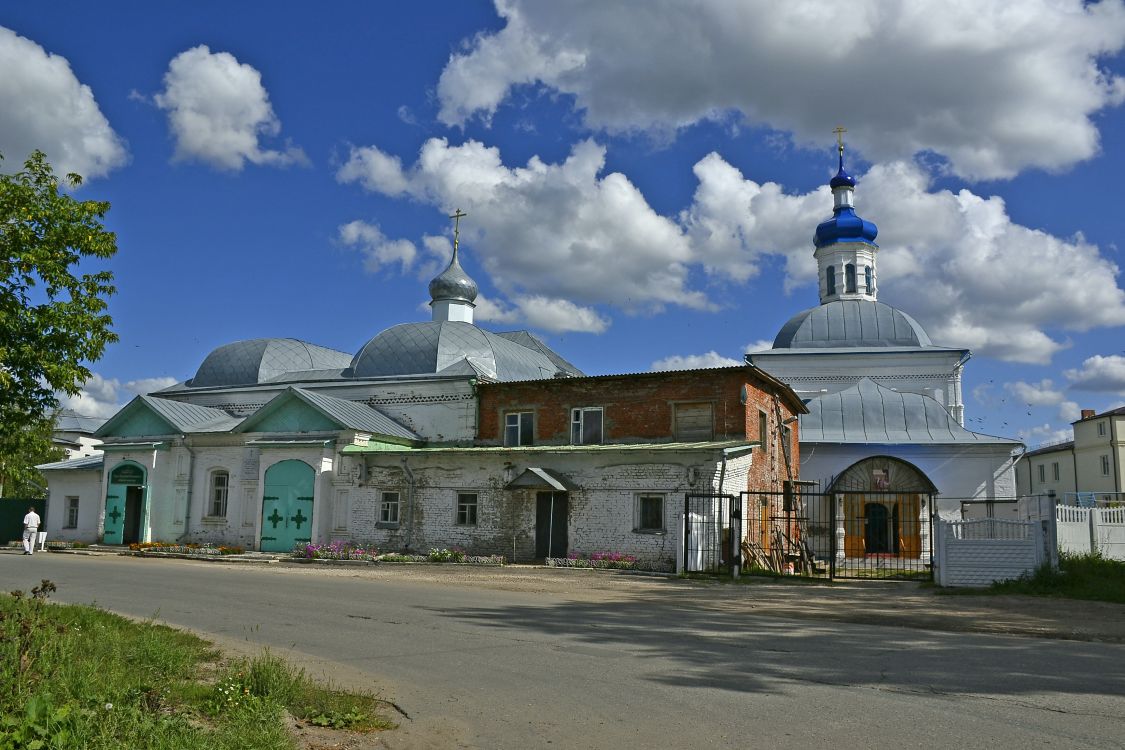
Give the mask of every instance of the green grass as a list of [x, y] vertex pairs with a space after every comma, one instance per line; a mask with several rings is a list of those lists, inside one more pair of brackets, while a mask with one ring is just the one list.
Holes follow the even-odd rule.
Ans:
[[1125, 603], [1125, 562], [1107, 559], [1097, 555], [1070, 555], [1065, 553], [1060, 556], [1059, 571], [1054, 571], [1046, 566], [1037, 569], [1033, 574], [1013, 580], [995, 583], [984, 592], [989, 593], [1024, 594], [1121, 603]]
[[46, 598], [55, 588], [46, 580], [29, 595], [18, 592], [0, 596], [0, 750], [63, 748], [151, 748], [155, 750], [191, 748], [286, 750], [295, 747], [285, 725], [285, 712], [309, 723], [363, 732], [394, 726], [379, 714], [380, 701], [372, 695], [343, 692], [318, 684], [271, 653], [223, 663], [218, 652], [198, 637], [160, 625], [139, 623], [89, 607], [47, 604]]

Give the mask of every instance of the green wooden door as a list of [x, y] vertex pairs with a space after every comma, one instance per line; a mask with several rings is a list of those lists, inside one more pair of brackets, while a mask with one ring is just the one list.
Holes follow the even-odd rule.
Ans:
[[135, 487], [141, 490], [140, 496], [143, 502], [143, 488], [145, 484], [146, 472], [143, 467], [132, 463], [122, 463], [113, 469], [110, 474], [106, 497], [103, 531], [103, 544], [123, 544], [126, 524], [126, 499], [129, 488]]
[[311, 531], [313, 508], [313, 492], [315, 473], [311, 467], [299, 460], [286, 460], [269, 467], [266, 472], [262, 506], [263, 512], [260, 551], [289, 552], [299, 545], [311, 541]]

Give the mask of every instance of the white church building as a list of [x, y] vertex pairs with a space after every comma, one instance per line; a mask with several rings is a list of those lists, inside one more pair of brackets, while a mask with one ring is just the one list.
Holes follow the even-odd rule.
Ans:
[[[967, 349], [935, 346], [920, 324], [907, 313], [878, 301], [876, 225], [856, 215], [853, 199], [856, 181], [844, 170], [842, 141], [839, 147], [839, 171], [831, 181], [834, 214], [816, 228], [814, 241], [819, 283], [819, 305], [795, 314], [779, 331], [770, 350], [749, 353], [746, 360], [789, 384], [807, 404], [810, 413], [800, 416], [801, 478], [818, 484], [821, 492], [871, 492], [870, 503], [879, 503], [876, 493], [914, 493], [920, 497], [915, 509], [924, 516], [926, 496], [935, 498], [940, 515], [960, 515], [961, 501], [1014, 497], [1016, 491], [1013, 467], [1023, 445], [1019, 441], [975, 433], [965, 428], [961, 373], [971, 354]], [[892, 508], [887, 512], [908, 512]]]

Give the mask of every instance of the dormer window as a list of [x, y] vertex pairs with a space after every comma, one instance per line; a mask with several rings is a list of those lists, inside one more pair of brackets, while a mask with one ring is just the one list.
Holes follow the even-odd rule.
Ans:
[[834, 266], [828, 266], [826, 270], [826, 292], [827, 296], [832, 296], [836, 294], [836, 285], [835, 270]]
[[847, 264], [845, 267], [845, 275], [846, 293], [856, 293], [857, 289], [856, 286], [857, 282], [856, 277], [856, 269], [854, 264]]

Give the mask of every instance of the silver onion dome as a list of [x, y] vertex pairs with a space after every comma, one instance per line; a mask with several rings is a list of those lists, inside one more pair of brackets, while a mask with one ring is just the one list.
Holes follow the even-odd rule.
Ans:
[[429, 290], [432, 300], [456, 300], [472, 303], [478, 295], [479, 290], [475, 281], [464, 271], [459, 262], [455, 248], [451, 262], [444, 271], [432, 280], [429, 285]]

